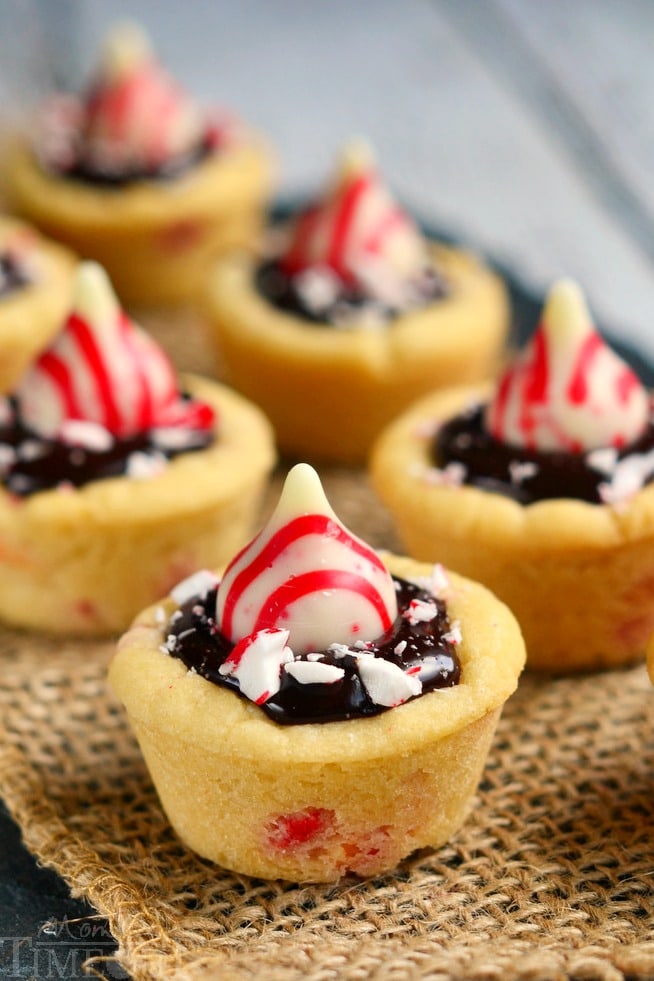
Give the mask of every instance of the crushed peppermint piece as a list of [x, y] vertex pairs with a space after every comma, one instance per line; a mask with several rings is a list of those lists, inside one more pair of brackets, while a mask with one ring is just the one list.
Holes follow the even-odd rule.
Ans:
[[618, 450], [612, 447], [608, 447], [593, 450], [586, 454], [586, 461], [589, 466], [598, 471], [608, 476], [613, 474], [618, 461]]
[[429, 622], [437, 616], [438, 610], [435, 603], [418, 599], [412, 599], [406, 610], [403, 611], [402, 616], [413, 626], [421, 622]]
[[219, 674], [236, 677], [242, 694], [257, 704], [262, 704], [279, 691], [281, 684], [281, 674], [283, 666], [293, 660], [293, 652], [287, 645], [290, 631], [275, 628], [261, 630], [246, 637], [235, 645], [229, 656], [219, 668]]
[[284, 671], [301, 684], [332, 684], [342, 679], [345, 674], [344, 669], [322, 662], [298, 660], [284, 664]]
[[335, 303], [341, 289], [341, 282], [338, 276], [327, 266], [308, 267], [294, 277], [294, 284], [302, 301], [311, 312], [319, 315]]
[[172, 634], [168, 634], [165, 643], [165, 647], [168, 653], [174, 652], [176, 648], [178, 639], [176, 635]]
[[191, 448], [204, 439], [203, 432], [178, 426], [170, 426], [168, 427], [157, 427], [151, 430], [150, 436], [153, 444], [163, 452], [173, 452]]
[[351, 653], [349, 646], [345, 644], [335, 643], [329, 644], [328, 651], [334, 654], [335, 657], [344, 657]]
[[126, 475], [131, 478], [139, 480], [152, 478], [162, 473], [166, 468], [168, 462], [166, 458], [163, 454], [157, 453], [152, 454], [139, 451], [135, 451], [128, 456], [126, 467]]
[[322, 660], [324, 658], [324, 654], [320, 652], [311, 652], [306, 655], [306, 659], [313, 662]]
[[414, 581], [419, 586], [437, 599], [442, 599], [450, 588], [451, 584], [446, 568], [442, 563], [435, 563], [432, 567], [431, 573], [429, 577], [416, 577]]
[[180, 606], [193, 597], [196, 596], [203, 598], [216, 586], [219, 580], [215, 573], [207, 569], [198, 571], [181, 581], [170, 591], [170, 595], [174, 602]]
[[408, 645], [406, 640], [402, 640], [396, 645], [394, 649], [394, 653], [399, 656], [405, 651]]
[[534, 476], [538, 471], [538, 466], [535, 462], [529, 461], [516, 461], [509, 462], [509, 474], [511, 483], [516, 484], [521, 484], [524, 480]]
[[25, 439], [17, 446], [17, 458], [23, 461], [29, 461], [38, 459], [46, 453], [44, 445], [41, 441], [34, 439]]
[[456, 646], [462, 643], [462, 635], [460, 623], [459, 621], [454, 621], [451, 625], [450, 630], [443, 635], [443, 640]]
[[382, 658], [378, 658], [371, 654], [362, 654], [357, 659], [361, 680], [370, 698], [375, 704], [387, 707], [393, 707], [421, 694], [422, 690], [422, 683], [418, 677], [404, 672], [399, 666]]
[[602, 503], [610, 505], [619, 505], [628, 500], [641, 490], [645, 483], [654, 473], [654, 449], [644, 454], [633, 454], [619, 461], [616, 465], [611, 480], [600, 484], [598, 489]]
[[76, 419], [66, 419], [61, 423], [58, 434], [62, 442], [71, 446], [77, 446], [100, 452], [110, 450], [114, 443], [114, 439], [110, 432], [105, 427], [98, 423], [86, 420]]

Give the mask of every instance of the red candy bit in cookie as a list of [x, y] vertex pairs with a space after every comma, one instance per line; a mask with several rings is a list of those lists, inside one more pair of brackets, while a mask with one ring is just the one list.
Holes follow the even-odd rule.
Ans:
[[319, 269], [379, 300], [394, 303], [401, 302], [404, 285], [419, 276], [428, 264], [425, 244], [414, 222], [393, 200], [374, 162], [371, 151], [364, 143], [356, 142], [346, 148], [335, 180], [322, 201], [315, 203], [298, 217], [293, 227], [290, 244], [279, 262], [287, 275], [292, 276]]
[[60, 436], [69, 421], [77, 420], [100, 425], [115, 437], [124, 438], [153, 429], [209, 429], [214, 423], [214, 414], [210, 405], [180, 396], [174, 368], [165, 354], [152, 338], [130, 321], [122, 310], [102, 267], [92, 262], [80, 263], [71, 311], [60, 333], [24, 376], [15, 394], [23, 421], [40, 435], [47, 437]]
[[289, 472], [278, 506], [264, 530], [230, 564], [218, 589], [217, 604], [217, 622], [222, 634], [235, 643], [261, 631], [279, 629], [288, 631], [288, 645], [295, 654], [324, 650], [332, 643], [348, 644], [374, 639], [390, 627], [397, 615], [397, 600], [392, 578], [376, 553], [343, 526], [330, 507], [316, 472], [307, 464], [299, 464]]
[[487, 408], [485, 419], [487, 429], [497, 439], [508, 444], [541, 451], [560, 451], [583, 452], [602, 447], [622, 447], [636, 440], [645, 429], [649, 419], [650, 401], [647, 391], [634, 373], [601, 338], [594, 328], [581, 290], [572, 280], [562, 280], [551, 289], [538, 327], [531, 341], [501, 378], [495, 395]]
[[265, 841], [267, 846], [278, 851], [286, 851], [311, 843], [333, 827], [335, 815], [332, 810], [322, 808], [308, 807], [303, 810], [285, 814], [278, 815], [268, 821], [265, 827]]
[[135, 24], [120, 24], [106, 38], [97, 74], [86, 103], [81, 128], [82, 154], [87, 165], [117, 172], [124, 170], [155, 168], [199, 145], [204, 138], [206, 126], [204, 114], [190, 97], [164, 69], [154, 56], [147, 37]]

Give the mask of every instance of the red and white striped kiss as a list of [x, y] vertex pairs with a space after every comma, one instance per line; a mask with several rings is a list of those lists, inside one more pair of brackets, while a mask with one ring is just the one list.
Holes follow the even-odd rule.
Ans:
[[508, 444], [543, 451], [583, 452], [604, 447], [620, 448], [628, 445], [641, 435], [648, 423], [650, 402], [648, 393], [635, 374], [602, 339], [594, 329], [581, 288], [572, 280], [561, 280], [550, 289], [540, 323], [530, 342], [500, 379], [495, 395], [487, 407], [485, 422], [488, 430], [494, 437]]
[[153, 339], [129, 320], [120, 307], [105, 271], [97, 263], [85, 262], [79, 265], [71, 312], [60, 333], [23, 377], [15, 394], [23, 421], [42, 436], [55, 437], [64, 421], [79, 420], [100, 424], [116, 437], [127, 437], [158, 427], [180, 426], [197, 429], [209, 428], [214, 422], [213, 410], [204, 403], [180, 398], [176, 374], [169, 359]]
[[104, 164], [116, 169], [135, 167], [155, 167], [196, 147], [202, 140], [206, 124], [203, 113], [190, 97], [157, 61], [148, 39], [136, 25], [122, 23], [112, 31], [106, 39], [97, 78], [87, 99], [83, 137], [83, 155], [89, 163]]
[[218, 588], [217, 619], [221, 632], [234, 643], [263, 630], [284, 630], [289, 632], [287, 643], [295, 654], [324, 650], [332, 643], [351, 644], [376, 638], [391, 626], [397, 615], [397, 600], [392, 578], [374, 550], [348, 531], [332, 511], [315, 470], [306, 464], [298, 464], [289, 472], [277, 507], [267, 526], [230, 564]]
[[290, 244], [280, 263], [288, 275], [294, 275], [312, 267], [327, 266], [347, 285], [360, 284], [382, 272], [404, 279], [413, 278], [424, 269], [426, 262], [425, 245], [415, 224], [392, 198], [382, 180], [369, 147], [357, 140], [345, 148], [339, 172], [333, 188], [322, 201], [312, 206], [300, 215], [294, 227]]

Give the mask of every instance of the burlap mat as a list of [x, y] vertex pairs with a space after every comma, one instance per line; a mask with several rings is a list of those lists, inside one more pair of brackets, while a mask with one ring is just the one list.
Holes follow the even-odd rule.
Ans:
[[[475, 806], [465, 826], [443, 850], [414, 855], [392, 874], [369, 881], [348, 880], [332, 886], [296, 887], [229, 874], [187, 851], [170, 831], [124, 717], [104, 678], [113, 643], [58, 642], [3, 630], [0, 702], [5, 730], [0, 740], [0, 789], [10, 811], [20, 825], [28, 848], [106, 916], [119, 946], [118, 963], [136, 979], [197, 978], [335, 981], [401, 981], [415, 978], [526, 981], [630, 981], [654, 979], [654, 929], [650, 910], [654, 893], [654, 694], [643, 667], [571, 680], [523, 678], [519, 691], [506, 706]], [[390, 520], [371, 492], [362, 473], [333, 470], [322, 473], [333, 506], [351, 528], [377, 545], [397, 548]], [[193, 368], [202, 353], [191, 336], [183, 339], [180, 363]], [[280, 489], [278, 475], [265, 505], [268, 509]]]

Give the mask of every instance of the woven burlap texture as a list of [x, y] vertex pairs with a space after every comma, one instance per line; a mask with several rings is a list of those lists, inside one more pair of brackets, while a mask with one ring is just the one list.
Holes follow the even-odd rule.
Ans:
[[[642, 668], [569, 680], [523, 677], [519, 690], [506, 706], [472, 813], [463, 828], [443, 850], [414, 855], [390, 876], [311, 887], [264, 882], [229, 873], [191, 854], [171, 832], [123, 713], [106, 682], [106, 669], [115, 643], [62, 642], [0, 630], [1, 678], [0, 790], [31, 851], [106, 917], [118, 943], [118, 962], [136, 981], [173, 978], [186, 981], [217, 977], [225, 981], [401, 981], [424, 978], [446, 981], [642, 981], [654, 978], [654, 931], [650, 909], [654, 895], [654, 693]], [[375, 546], [399, 550], [391, 519], [371, 492], [363, 473], [324, 468], [320, 473], [332, 505], [347, 525]], [[196, 320], [157, 314], [146, 323], [183, 370], [206, 370], [214, 359]], [[262, 509], [262, 519], [277, 499], [285, 468], [279, 468]]]
[[[654, 978], [654, 932], [650, 909], [654, 893], [654, 694], [643, 668], [573, 679], [525, 677], [506, 707], [472, 813], [464, 827], [443, 850], [414, 855], [392, 874], [372, 880], [311, 887], [262, 882], [226, 872], [190, 853], [170, 831], [122, 711], [106, 684], [106, 668], [114, 643], [62, 642], [5, 631], [0, 634], [3, 667], [0, 695], [5, 731], [0, 747], [0, 785], [8, 808], [20, 825], [28, 848], [106, 916], [119, 946], [118, 961], [135, 979], [202, 978], [338, 981], [371, 978], [395, 981], [414, 978], [543, 981], [568, 978], [614, 980]], [[332, 503], [348, 524], [375, 544], [396, 547], [390, 522], [360, 473], [328, 471], [323, 478]], [[271, 487], [271, 501], [279, 491], [279, 474]]]

